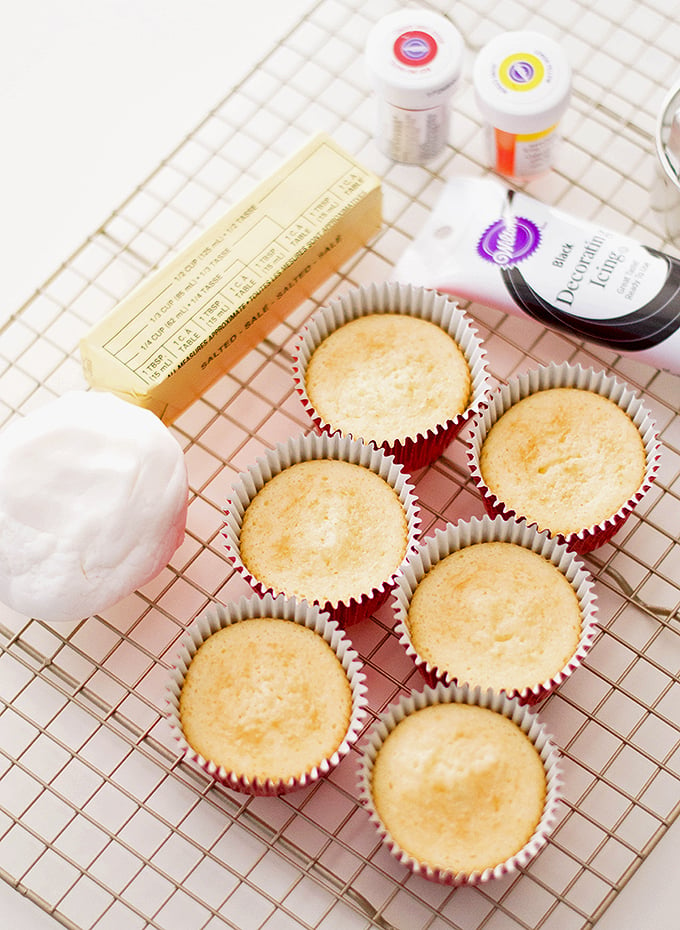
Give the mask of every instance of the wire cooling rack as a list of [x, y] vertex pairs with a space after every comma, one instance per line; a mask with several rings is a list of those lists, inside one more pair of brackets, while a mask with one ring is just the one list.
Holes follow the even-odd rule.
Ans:
[[[476, 888], [449, 889], [410, 875], [385, 852], [357, 799], [355, 750], [326, 781], [284, 798], [254, 799], [222, 789], [179, 759], [162, 713], [166, 671], [186, 626], [214, 600], [234, 599], [248, 590], [227, 562], [220, 535], [222, 508], [234, 477], [268, 447], [310, 427], [291, 381], [290, 350], [295, 333], [314, 310], [336, 292], [385, 277], [431, 208], [446, 177], [485, 172], [479, 119], [469, 85], [470, 61], [455, 103], [450, 148], [427, 168], [392, 165], [379, 154], [371, 138], [373, 113], [360, 62], [369, 25], [396, 4], [322, 0], [41, 289], [0, 332], [0, 423], [72, 387], [82, 387], [78, 339], [158, 264], [166, 261], [317, 130], [324, 129], [384, 179], [385, 225], [381, 234], [180, 417], [172, 429], [184, 447], [192, 484], [186, 542], [157, 579], [101, 616], [58, 627], [2, 612], [0, 634], [0, 874], [66, 927], [79, 930], [327, 928], [402, 930], [574, 930], [591, 927], [674, 820], [680, 805], [680, 629], [679, 625], [680, 379], [474, 303], [466, 305], [486, 343], [491, 372], [499, 382], [536, 363], [567, 360], [610, 369], [636, 387], [655, 413], [664, 447], [661, 470], [652, 492], [612, 543], [585, 559], [596, 580], [602, 629], [585, 665], [540, 708], [563, 754], [566, 785], [558, 828], [547, 847], [521, 874]], [[549, 175], [527, 186], [533, 195], [672, 252], [660, 218], [650, 210], [656, 112], [675, 77], [680, 8], [667, 0], [545, 3], [458, 0], [448, 14], [464, 35], [470, 56], [497, 31], [532, 26], [561, 39], [575, 70], [574, 93], [558, 163]], [[372, 715], [420, 681], [395, 637], [389, 605], [350, 633], [365, 663]], [[413, 475], [427, 535], [438, 526], [483, 512], [457, 440], [434, 465]], [[446, 3], [428, 4], [446, 14]]]

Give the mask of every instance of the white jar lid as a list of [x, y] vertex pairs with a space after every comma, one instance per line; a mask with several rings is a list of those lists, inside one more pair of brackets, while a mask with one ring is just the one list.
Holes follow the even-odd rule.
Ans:
[[571, 90], [571, 69], [564, 51], [556, 41], [539, 33], [531, 31], [512, 31], [500, 35], [488, 42], [477, 55], [473, 69], [473, 81], [477, 103], [485, 119], [497, 128], [507, 132], [518, 133], [540, 132], [557, 123], [568, 106]]
[[439, 105], [452, 91], [461, 73], [464, 48], [463, 38], [454, 25], [445, 17], [426, 10], [404, 9], [381, 18], [371, 30], [366, 42], [366, 63], [374, 87], [392, 104], [406, 108], [417, 109]]

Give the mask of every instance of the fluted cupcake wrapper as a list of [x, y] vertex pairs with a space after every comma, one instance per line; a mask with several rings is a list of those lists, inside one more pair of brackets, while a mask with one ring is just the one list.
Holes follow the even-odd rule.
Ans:
[[[194, 622], [181, 641], [176, 658], [170, 671], [166, 689], [167, 716], [171, 730], [185, 759], [203, 769], [210, 777], [232, 789], [243, 793], [268, 796], [279, 795], [303, 788], [329, 774], [349, 752], [356, 742], [366, 722], [367, 712], [366, 681], [361, 660], [337, 623], [329, 619], [328, 614], [302, 600], [268, 596], [254, 596], [223, 605], [216, 604]], [[281, 780], [252, 778], [227, 769], [211, 760], [206, 759], [189, 744], [184, 735], [179, 710], [180, 694], [189, 665], [204, 641], [223, 627], [257, 617], [270, 617], [287, 620], [308, 627], [325, 640], [339, 660], [347, 676], [352, 694], [352, 709], [349, 724], [343, 740], [334, 753], [300, 776]]]
[[434, 535], [421, 542], [407, 562], [393, 592], [393, 607], [396, 619], [395, 630], [402, 644], [429, 686], [434, 686], [438, 683], [472, 687], [477, 686], [479, 682], [461, 680], [452, 669], [444, 669], [423, 658], [413, 645], [408, 624], [408, 612], [416, 588], [432, 567], [452, 553], [474, 544], [495, 541], [510, 543], [532, 550], [552, 563], [570, 583], [578, 600], [582, 616], [579, 641], [574, 652], [562, 668], [549, 678], [524, 687], [503, 689], [507, 697], [516, 698], [523, 703], [534, 704], [540, 702], [566, 680], [580, 666], [591, 647], [598, 630], [596, 617], [597, 613], [593, 579], [579, 558], [564, 544], [520, 520], [485, 516], [480, 519], [475, 517], [435, 531]]
[[642, 482], [634, 494], [614, 513], [601, 522], [568, 534], [552, 534], [577, 553], [585, 554], [605, 544], [619, 531], [637, 505], [649, 492], [659, 466], [661, 447], [653, 418], [639, 396], [624, 382], [601, 371], [567, 363], [552, 363], [531, 370], [496, 388], [473, 418], [467, 438], [467, 459], [473, 481], [481, 494], [487, 513], [520, 519], [526, 516], [511, 509], [491, 491], [485, 482], [480, 469], [480, 456], [483, 443], [492, 426], [509, 407], [531, 394], [553, 388], [572, 387], [595, 392], [611, 400], [627, 413], [640, 432], [646, 455], [646, 469]]
[[[423, 691], [413, 691], [388, 708], [372, 727], [362, 748], [362, 759], [359, 772], [359, 785], [360, 797], [383, 842], [395, 858], [414, 873], [437, 883], [454, 886], [476, 885], [511, 874], [524, 867], [544, 848], [558, 821], [561, 800], [562, 778], [559, 762], [559, 752], [540, 716], [527, 706], [498, 692], [439, 684], [433, 688], [426, 685]], [[373, 801], [371, 785], [373, 767], [379, 750], [389, 734], [406, 716], [431, 705], [452, 702], [470, 704], [489, 709], [510, 719], [531, 741], [543, 762], [546, 778], [546, 795], [541, 818], [528, 842], [514, 855], [481, 871], [457, 872], [419, 861], [402, 848], [385, 826], [377, 812]]]
[[[453, 299], [433, 290], [392, 282], [358, 287], [332, 300], [313, 315], [297, 338], [294, 350], [293, 373], [296, 389], [306, 410], [317, 430], [331, 434], [338, 431], [323, 418], [315, 408], [306, 391], [306, 370], [313, 352], [331, 333], [352, 320], [374, 313], [399, 313], [427, 320], [437, 325], [451, 336], [465, 356], [471, 375], [471, 395], [467, 408], [456, 416], [424, 432], [395, 441], [382, 443], [380, 447], [411, 471], [433, 462], [460, 432], [479, 408], [491, 385], [486, 368], [486, 353], [470, 319]], [[352, 437], [369, 442], [370, 437]]]
[[291, 465], [306, 461], [321, 459], [340, 460], [365, 467], [381, 477], [393, 488], [403, 507], [407, 523], [407, 541], [404, 559], [393, 573], [372, 590], [338, 603], [325, 602], [317, 604], [343, 626], [349, 626], [369, 616], [387, 600], [404, 563], [417, 544], [420, 521], [418, 505], [408, 473], [395, 460], [373, 445], [337, 435], [307, 433], [281, 443], [261, 457], [244, 472], [239, 474], [237, 480], [232, 486], [233, 493], [226, 506], [223, 533], [228, 556], [238, 571], [259, 594], [291, 594], [273, 590], [253, 575], [244, 564], [240, 552], [240, 533], [246, 508], [266, 482]]

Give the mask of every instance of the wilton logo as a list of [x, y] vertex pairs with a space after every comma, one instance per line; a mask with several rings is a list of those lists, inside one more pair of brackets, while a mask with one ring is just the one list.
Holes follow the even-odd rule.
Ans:
[[401, 63], [413, 67], [419, 67], [429, 64], [437, 54], [437, 43], [433, 36], [421, 30], [411, 30], [399, 35], [395, 42], [393, 49], [395, 57]]
[[522, 217], [513, 217], [507, 220], [501, 218], [489, 226], [480, 237], [477, 248], [477, 252], [483, 259], [499, 266], [508, 267], [517, 263], [528, 257], [538, 248], [540, 241], [540, 231], [532, 221]]
[[519, 84], [525, 84], [533, 80], [535, 71], [532, 65], [529, 61], [524, 60], [514, 62], [509, 69], [509, 75], [513, 81]]

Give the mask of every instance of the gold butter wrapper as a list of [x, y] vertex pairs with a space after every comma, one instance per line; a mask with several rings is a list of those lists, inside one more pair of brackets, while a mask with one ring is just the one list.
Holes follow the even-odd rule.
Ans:
[[325, 133], [318, 134], [169, 263], [141, 283], [81, 340], [80, 349], [85, 377], [92, 387], [109, 391], [151, 410], [167, 425], [248, 352], [379, 230], [382, 223], [382, 192], [379, 178], [364, 168]]

